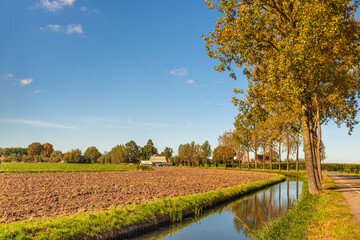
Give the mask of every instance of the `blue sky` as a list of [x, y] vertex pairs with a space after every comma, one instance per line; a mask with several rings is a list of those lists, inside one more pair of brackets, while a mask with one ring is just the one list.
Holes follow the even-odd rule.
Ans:
[[[144, 146], [150, 138], [161, 152], [167, 145], [177, 151], [179, 144], [194, 141], [201, 144], [207, 139], [215, 148], [219, 134], [233, 127], [236, 108], [231, 104], [232, 88], [246, 88], [245, 77], [235, 81], [228, 78], [226, 73], [218, 73], [211, 69], [217, 62], [208, 58], [201, 35], [212, 30], [217, 17], [216, 12], [208, 10], [203, 1], [185, 0], [181, 2], [160, 0], [146, 1], [34, 0], [14, 0], [0, 2], [0, 99], [0, 147], [26, 147], [34, 141], [53, 143], [54, 148], [64, 152], [74, 148], [79, 148], [84, 151], [88, 146], [95, 146], [101, 151], [109, 151], [113, 146], [133, 140], [139, 145]], [[359, 127], [355, 128], [353, 135], [348, 137], [346, 129], [331, 125], [324, 127], [324, 138], [329, 162], [351, 162], [360, 163], [360, 151], [357, 146], [360, 141]]]

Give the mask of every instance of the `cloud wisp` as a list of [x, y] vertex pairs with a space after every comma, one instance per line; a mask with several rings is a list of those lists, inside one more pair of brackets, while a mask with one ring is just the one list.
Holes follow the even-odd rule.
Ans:
[[59, 32], [63, 32], [69, 34], [77, 34], [82, 35], [84, 32], [81, 24], [76, 24], [73, 23], [66, 25], [50, 24], [44, 27], [40, 27], [40, 30], [45, 31]]
[[169, 73], [170, 75], [179, 76], [187, 76], [188, 74], [188, 72], [186, 68], [180, 67], [182, 68], [177, 68], [170, 71]]
[[89, 8], [85, 6], [81, 6], [83, 7], [80, 7], [80, 11], [86, 14], [90, 14], [93, 13], [97, 15], [101, 14], [100, 13], [100, 10], [96, 8], [94, 9], [89, 9]]
[[70, 129], [76, 129], [76, 127], [68, 125], [65, 125], [57, 123], [51, 122], [47, 122], [39, 120], [35, 120], [19, 119], [0, 119], [0, 123], [17, 124], [27, 125], [39, 127], [47, 128], [51, 128]]
[[77, 24], [77, 25], [72, 23], [72, 24], [67, 25], [66, 29], [66, 33], [70, 34], [75, 33], [79, 34], [83, 34], [84, 32], [82, 28], [81, 24]]
[[201, 87], [205, 85], [203, 84], [194, 84], [196, 83], [194, 79], [190, 79], [186, 81], [187, 84], [194, 87]]
[[41, 0], [37, 2], [36, 2], [34, 6], [32, 7], [37, 8], [42, 8], [47, 10], [51, 12], [55, 12], [64, 8], [65, 7], [72, 7], [76, 0]]
[[34, 81], [33, 80], [32, 78], [24, 78], [26, 79], [21, 79], [20, 82], [21, 86], [25, 86], [30, 84]]
[[196, 82], [192, 79], [190, 79], [185, 82], [188, 84], [194, 84]]
[[40, 89], [38, 90], [33, 91], [33, 94], [38, 94], [44, 91]]

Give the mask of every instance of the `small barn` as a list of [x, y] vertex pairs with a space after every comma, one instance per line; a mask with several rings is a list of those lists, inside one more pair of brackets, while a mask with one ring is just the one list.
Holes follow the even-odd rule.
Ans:
[[241, 152], [237, 153], [236, 152], [236, 156], [235, 154], [234, 159], [235, 161], [240, 159], [242, 162], [243, 163], [248, 162], [249, 160], [248, 154], [247, 156], [245, 153]]
[[170, 166], [170, 163], [167, 161], [165, 156], [161, 156], [153, 155], [155, 156], [151, 156], [149, 160], [150, 161], [152, 162], [152, 166]]
[[264, 157], [265, 158], [265, 162], [270, 162], [270, 157], [268, 155], [264, 155], [258, 154], [257, 157], [258, 161], [262, 161], [260, 162], [264, 161]]
[[141, 160], [140, 165], [148, 165], [152, 166], [152, 162], [148, 160], [146, 161], [142, 161]]

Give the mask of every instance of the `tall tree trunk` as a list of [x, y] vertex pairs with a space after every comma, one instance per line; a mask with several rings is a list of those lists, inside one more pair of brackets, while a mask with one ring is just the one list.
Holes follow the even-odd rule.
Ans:
[[288, 139], [287, 142], [288, 140], [287, 145], [287, 171], [289, 171], [289, 160], [290, 150], [289, 137]]
[[279, 141], [279, 171], [281, 171], [281, 141]]
[[257, 154], [257, 148], [255, 151], [255, 169], [257, 169], [257, 157], [258, 159]]
[[263, 149], [263, 170], [265, 170], [265, 150], [266, 148], [264, 144]]
[[313, 153], [314, 151], [314, 146], [312, 142], [311, 143], [312, 138], [311, 135], [313, 134], [310, 129], [311, 114], [309, 107], [309, 106], [304, 105], [302, 108], [303, 114], [301, 118], [301, 123], [303, 131], [304, 150], [305, 154], [306, 172], [307, 172], [308, 184], [310, 194], [317, 194], [319, 193], [319, 189], [317, 183], [316, 185], [315, 172], [315, 168], [313, 159], [314, 155]]
[[299, 169], [299, 146], [297, 143], [296, 154], [296, 170], [298, 173]]
[[248, 166], [248, 170], [250, 170], [250, 161], [249, 152], [247, 152], [247, 158]]
[[321, 138], [322, 140], [321, 131], [321, 126], [319, 113], [319, 109], [317, 109], [317, 121], [318, 133], [317, 150], [317, 158], [318, 172], [320, 181], [322, 180], [322, 176], [321, 163]]
[[319, 189], [321, 185], [320, 177], [319, 176], [317, 158], [317, 153], [316, 130], [316, 124], [313, 123], [315, 122], [311, 122], [310, 127], [309, 127], [311, 135], [310, 136], [313, 149], [312, 151], [313, 157], [312, 159], [313, 161], [315, 180], [315, 181], [317, 185]]
[[239, 169], [241, 169], [241, 158], [239, 158]]
[[270, 146], [270, 168], [271, 172], [273, 169], [272, 165], [273, 153], [273, 148], [271, 147], [271, 143]]

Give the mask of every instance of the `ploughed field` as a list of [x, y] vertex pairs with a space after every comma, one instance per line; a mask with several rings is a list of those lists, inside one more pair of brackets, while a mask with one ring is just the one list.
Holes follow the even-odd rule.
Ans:
[[125, 205], [156, 200], [165, 197], [173, 197], [190, 194], [204, 193], [209, 191], [248, 183], [259, 180], [270, 179], [272, 175], [264, 173], [259, 173], [223, 170], [168, 168], [157, 168], [156, 171], [98, 172], [47, 173], [31, 174], [0, 174], [0, 222], [8, 222], [45, 217], [55, 217], [61, 215], [70, 215], [80, 212], [92, 212], [107, 209], [113, 206]]

